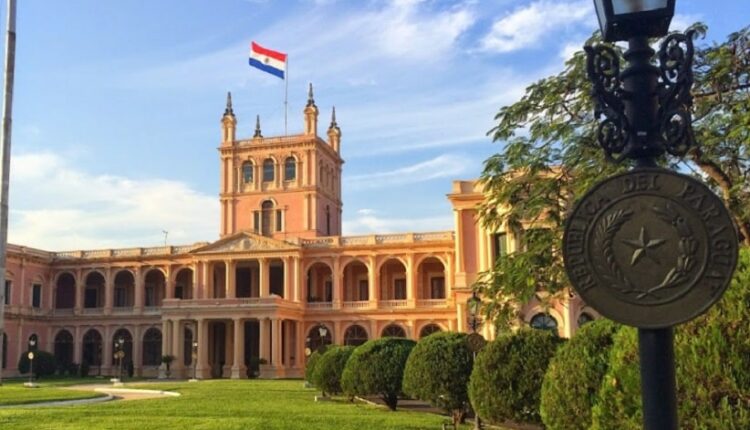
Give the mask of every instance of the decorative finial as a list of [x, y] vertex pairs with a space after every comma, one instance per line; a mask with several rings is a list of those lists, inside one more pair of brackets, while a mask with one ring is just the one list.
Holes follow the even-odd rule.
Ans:
[[337, 126], [336, 117], [336, 113], [335, 106], [332, 107], [332, 112], [331, 123], [329, 127], [330, 128], [336, 128]]
[[315, 105], [313, 93], [313, 87], [312, 83], [309, 83], [308, 94], [307, 106], [313, 106]]
[[259, 115], [256, 115], [256, 122], [255, 131], [253, 137], [256, 138], [261, 138], [263, 137], [261, 133], [260, 122]]
[[228, 92], [227, 95], [226, 107], [225, 110], [224, 115], [233, 115], [231, 92]]

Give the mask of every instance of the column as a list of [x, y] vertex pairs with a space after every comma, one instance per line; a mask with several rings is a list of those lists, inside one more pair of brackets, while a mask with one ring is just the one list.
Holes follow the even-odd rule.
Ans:
[[303, 321], [295, 321], [295, 342], [294, 346], [295, 350], [294, 367], [297, 368], [302, 368], [304, 362], [305, 352], [305, 339], [306, 335], [304, 332], [304, 325]]
[[461, 332], [465, 332], [465, 321], [464, 312], [465, 302], [458, 301], [457, 299], [456, 308], [457, 319], [456, 324], [456, 331]]
[[[161, 356], [167, 355], [171, 355], [170, 351], [171, 345], [171, 339], [170, 332], [171, 324], [169, 320], [163, 318], [162, 323], [162, 341]], [[158, 374], [158, 378], [162, 379], [166, 377], [166, 365], [162, 363], [159, 367]]]
[[260, 357], [266, 360], [270, 365], [270, 353], [269, 330], [269, 320], [266, 318], [260, 318], [259, 321], [259, 347]]
[[182, 351], [183, 347], [183, 336], [184, 334], [182, 329], [180, 320], [171, 320], [171, 333], [170, 337], [171, 345], [171, 355], [175, 357], [175, 358], [171, 364], [171, 369], [172, 375], [178, 376], [182, 374], [180, 371], [183, 367], [183, 362], [184, 352]]
[[74, 330], [74, 347], [73, 362], [81, 364], [82, 351], [82, 347], [81, 330], [80, 326], [76, 326]]
[[455, 254], [457, 269], [458, 272], [464, 272], [464, 267], [462, 255], [463, 243], [463, 225], [461, 211], [459, 210], [454, 210], [454, 216], [456, 232], [455, 238]]
[[341, 321], [334, 321], [333, 325], [334, 327], [334, 332], [332, 338], [332, 342], [337, 345], [342, 345], [343, 343], [343, 333], [341, 328], [342, 324]]
[[201, 379], [205, 379], [205, 373], [210, 370], [208, 362], [209, 350], [208, 327], [208, 321], [201, 318], [197, 320], [197, 327], [198, 355], [196, 371], [197, 376]]
[[273, 367], [281, 367], [281, 322], [282, 320], [278, 318], [271, 319], [272, 326], [271, 345], [272, 351], [271, 355], [272, 359], [271, 363]]
[[135, 289], [134, 293], [135, 297], [135, 302], [134, 311], [137, 313], [141, 313], [144, 305], [144, 287], [143, 272], [142, 267], [137, 267], [135, 271]]
[[378, 327], [377, 320], [370, 320], [370, 333], [369, 339], [376, 339], [380, 337], [380, 333], [378, 331]]
[[415, 266], [415, 259], [413, 254], [407, 255], [406, 276], [406, 291], [407, 307], [414, 307], [416, 294], [417, 282], [417, 278], [416, 274], [417, 270]]
[[163, 299], [170, 299], [174, 298], [175, 281], [172, 277], [172, 268], [169, 264], [165, 266], [165, 288], [164, 295]]
[[264, 258], [259, 258], [259, 270], [260, 292], [260, 297], [264, 298], [270, 296], [269, 273], [269, 264], [268, 259]]
[[340, 309], [343, 296], [343, 283], [341, 277], [340, 260], [341, 259], [337, 256], [333, 258], [332, 276], [333, 284], [333, 302], [332, 304], [334, 309]]
[[292, 300], [292, 263], [291, 265], [292, 259], [291, 257], [283, 257], [283, 270], [284, 300]]
[[445, 263], [446, 261], [444, 278], [445, 280], [445, 296], [447, 301], [452, 301], [453, 293], [453, 281], [455, 274], [453, 268], [454, 267], [452, 255], [446, 253], [445, 258]]
[[85, 286], [84, 281], [82, 278], [82, 274], [80, 268], [76, 273], [76, 296], [74, 313], [77, 315], [81, 315], [84, 303], [84, 294]]
[[104, 355], [102, 358], [102, 374], [112, 374], [112, 364], [114, 360], [112, 348], [112, 327], [108, 326], [104, 326], [104, 337], [102, 340], [103, 344]]
[[107, 266], [105, 273], [105, 298], [104, 311], [105, 315], [109, 315], [112, 313], [114, 290], [114, 281], [112, 277], [112, 268]]
[[206, 261], [201, 263], [201, 272], [202, 280], [200, 288], [201, 293], [199, 298], [209, 298], [209, 281], [210, 263]]
[[370, 308], [374, 309], [378, 307], [379, 293], [379, 274], [377, 270], [377, 260], [375, 256], [370, 256], [368, 264], [368, 284], [369, 289], [368, 294]]
[[191, 297], [194, 299], [198, 299], [202, 298], [200, 290], [201, 290], [201, 285], [199, 281], [200, 279], [200, 275], [199, 271], [201, 270], [202, 263], [196, 263], [194, 262], [191, 267], [192, 267], [192, 287], [193, 289]]
[[226, 275], [225, 278], [225, 298], [236, 298], [236, 271], [235, 273], [236, 262], [233, 260], [225, 260]]
[[231, 377], [231, 371], [233, 366], [234, 360], [234, 325], [230, 322], [221, 322], [225, 327], [224, 346], [225, 344], [224, 357], [225, 361], [223, 366], [221, 372], [222, 377]]
[[245, 321], [239, 318], [233, 319], [234, 325], [234, 354], [233, 365], [231, 369], [231, 379], [242, 379], [246, 377], [246, 367], [244, 362], [245, 352]]
[[142, 349], [141, 330], [141, 326], [135, 325], [133, 329], [133, 350], [134, 374], [136, 376], [142, 376]]
[[297, 256], [292, 257], [293, 265], [292, 263], [293, 273], [293, 299], [296, 303], [302, 301], [302, 294], [303, 286], [300, 277], [301, 270], [300, 265], [300, 258]]

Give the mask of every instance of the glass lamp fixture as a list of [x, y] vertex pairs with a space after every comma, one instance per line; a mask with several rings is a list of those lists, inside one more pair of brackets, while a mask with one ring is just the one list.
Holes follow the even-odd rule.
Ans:
[[325, 338], [325, 335], [326, 337], [328, 331], [326, 327], [321, 325], [318, 330], [321, 338]]
[[608, 42], [613, 42], [627, 40], [634, 37], [660, 37], [667, 34], [675, 10], [675, 0], [594, 0], [600, 27], [604, 40]]
[[481, 302], [480, 298], [477, 295], [475, 290], [467, 301], [467, 306], [469, 314], [471, 318], [476, 318], [478, 315], [480, 310]]

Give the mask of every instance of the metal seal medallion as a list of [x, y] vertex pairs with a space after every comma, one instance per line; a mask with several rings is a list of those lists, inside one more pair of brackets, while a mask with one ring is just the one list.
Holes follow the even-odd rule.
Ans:
[[693, 178], [664, 169], [642, 168], [606, 179], [591, 190], [577, 203], [565, 226], [563, 256], [566, 270], [571, 283], [586, 303], [608, 318], [624, 324], [642, 328], [663, 328], [686, 322], [703, 313], [720, 298], [731, 281], [738, 255], [738, 238], [734, 223], [723, 203], [708, 187]]

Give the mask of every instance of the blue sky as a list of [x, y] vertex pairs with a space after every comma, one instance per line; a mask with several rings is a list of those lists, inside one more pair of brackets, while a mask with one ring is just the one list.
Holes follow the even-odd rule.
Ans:
[[[513, 0], [479, 1], [395, 0], [349, 1], [175, 0], [111, 2], [75, 0], [62, 1], [19, 1], [11, 195], [10, 241], [49, 250], [160, 245], [168, 229], [170, 245], [218, 238], [218, 167], [219, 121], [227, 91], [232, 91], [240, 138], [252, 136], [255, 114], [260, 114], [265, 136], [283, 133], [283, 81], [247, 66], [250, 40], [289, 54], [289, 132], [300, 132], [307, 82], [313, 82], [324, 131], [334, 104], [342, 131], [344, 226], [345, 234], [452, 229], [452, 214], [446, 198], [452, 180], [478, 177], [484, 159], [499, 148], [486, 137], [498, 108], [519, 98], [529, 83], [562, 70], [564, 58], [579, 47], [597, 26], [591, 0]], [[745, 0], [678, 0], [675, 27], [702, 20], [710, 26], [707, 41], [719, 40], [748, 23], [749, 14]]]

